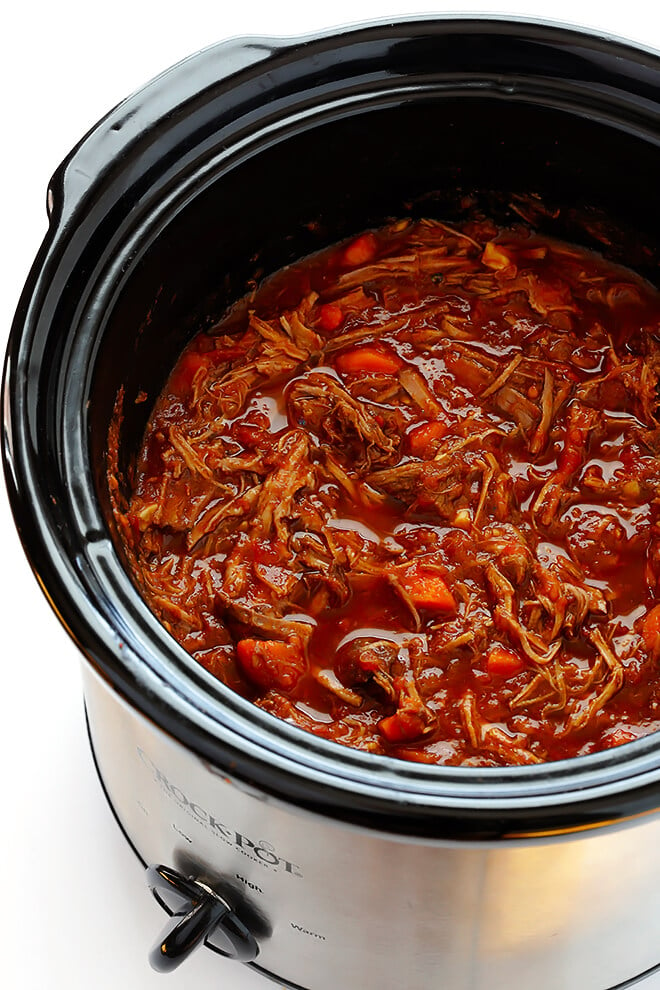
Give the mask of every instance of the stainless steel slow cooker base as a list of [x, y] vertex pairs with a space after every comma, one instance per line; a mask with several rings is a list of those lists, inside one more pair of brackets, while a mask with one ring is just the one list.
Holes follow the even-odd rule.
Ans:
[[[92, 757], [102, 791], [115, 820], [124, 838], [145, 870], [149, 869], [149, 864], [144, 860], [127, 832], [111, 799], [98, 762], [95, 749], [88, 716], [86, 714], [88, 735]], [[274, 982], [286, 990], [315, 990], [310, 986], [305, 987], [290, 982], [280, 975], [266, 969], [256, 962], [242, 963], [268, 980]], [[610, 987], [605, 990], [626, 990], [630, 988], [639, 986], [655, 974], [660, 973], [660, 963], [651, 967], [638, 975]], [[224, 885], [221, 881], [215, 884], [215, 888], [219, 893], [224, 893]], [[212, 945], [205, 944], [205, 948], [217, 951]], [[223, 952], [222, 955], [231, 955]], [[167, 909], [166, 905], [161, 904]]]
[[520, 20], [439, 18], [386, 23], [293, 42], [254, 38], [210, 48], [163, 74], [94, 127], [57, 171], [49, 188], [50, 227], [21, 299], [10, 340], [4, 379], [4, 454], [8, 488], [21, 538], [41, 585], [86, 658], [85, 687], [92, 743], [109, 801], [141, 860], [196, 878], [216, 915], [215, 891], [233, 910], [260, 946], [255, 965], [309, 990], [449, 987], [453, 990], [563, 989], [596, 990], [633, 985], [655, 969], [660, 951], [660, 738], [657, 734], [600, 754], [553, 764], [488, 770], [415, 765], [337, 746], [274, 718], [228, 690], [181, 649], [151, 614], [127, 574], [113, 526], [107, 475], [108, 428], [122, 395], [118, 437], [118, 471], [130, 489], [130, 464], [153, 402], [185, 341], [260, 278], [301, 256], [394, 215], [432, 215], [454, 221], [474, 195], [485, 211], [508, 223], [542, 200], [538, 229], [597, 249], [658, 281], [660, 202], [656, 194], [660, 140], [660, 61], [657, 55], [598, 35]]
[[[306, 990], [375, 990], [404, 984], [407, 990], [427, 990], [431, 984], [459, 990], [510, 990], [510, 986], [534, 986], [536, 990], [578, 987], [582, 990], [608, 990], [633, 985], [657, 969], [657, 947], [660, 943], [660, 885], [648, 865], [660, 840], [660, 822], [655, 817], [634, 827], [507, 843], [412, 842], [349, 827], [295, 811], [262, 795], [198, 758], [117, 697], [102, 679], [85, 667], [84, 682], [92, 748], [101, 782], [117, 819], [142, 863], [163, 863], [208, 885], [226, 900], [253, 933], [260, 950], [255, 965], [267, 975]], [[631, 909], [622, 914], [620, 900], [623, 882]]]

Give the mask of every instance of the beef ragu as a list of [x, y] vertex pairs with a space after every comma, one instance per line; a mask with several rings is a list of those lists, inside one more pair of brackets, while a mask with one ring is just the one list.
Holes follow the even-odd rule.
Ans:
[[156, 404], [137, 460], [131, 503], [121, 503], [113, 471], [108, 474], [133, 576], [150, 607], [180, 644], [213, 675], [266, 711], [327, 739], [372, 752], [429, 763], [486, 767], [557, 760], [615, 746], [660, 728], [660, 608], [659, 453], [660, 295], [641, 278], [587, 250], [541, 236], [523, 224], [503, 229], [483, 219], [454, 228], [436, 220], [400, 221], [319, 253], [273, 276], [185, 349]]

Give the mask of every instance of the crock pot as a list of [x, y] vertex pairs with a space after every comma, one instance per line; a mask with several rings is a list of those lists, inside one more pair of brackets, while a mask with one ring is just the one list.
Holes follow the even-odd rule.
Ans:
[[159, 625], [128, 578], [112, 521], [106, 469], [109, 424], [120, 400], [119, 464], [126, 477], [152, 403], [185, 341], [264, 275], [311, 251], [394, 216], [429, 213], [451, 219], [476, 200], [504, 219], [531, 210], [541, 229], [582, 242], [658, 281], [660, 58], [611, 38], [529, 21], [449, 18], [382, 23], [294, 41], [253, 38], [213, 46], [170, 69], [111, 112], [86, 135], [57, 171], [48, 188], [50, 226], [20, 301], [9, 343], [4, 376], [4, 460], [16, 525], [40, 585], [81, 651], [90, 741], [110, 806], [147, 870], [147, 883], [172, 917], [151, 955], [155, 967], [170, 969], [200, 942], [296, 988], [501, 990], [524, 986], [594, 990], [630, 986], [660, 965], [660, 737], [653, 735], [602, 753], [545, 765], [491, 769], [435, 767], [378, 757], [319, 739], [250, 705], [198, 666]]

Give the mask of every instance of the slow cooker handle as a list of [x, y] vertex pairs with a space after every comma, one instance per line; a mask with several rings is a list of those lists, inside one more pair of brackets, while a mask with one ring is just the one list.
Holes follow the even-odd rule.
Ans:
[[[175, 140], [178, 131], [188, 128], [197, 115], [203, 121], [205, 104], [226, 98], [226, 92], [231, 89], [233, 77], [271, 57], [285, 45], [284, 39], [256, 36], [232, 39], [219, 43], [183, 60], [152, 80], [112, 109], [73, 149], [54, 172], [47, 189], [47, 210], [52, 229], [62, 227], [85, 199], [92, 186], [105, 183], [117, 165], [138, 152], [145, 169], [153, 163], [150, 147], [144, 147], [150, 136], [170, 130]], [[163, 86], [163, 76], [167, 76], [167, 87]], [[98, 216], [94, 219], [100, 224], [102, 218]]]
[[160, 864], [147, 868], [147, 881], [156, 900], [172, 914], [170, 923], [163, 932], [150, 953], [149, 960], [153, 968], [159, 972], [170, 972], [181, 964], [195, 948], [203, 942], [222, 955], [244, 962], [251, 962], [259, 952], [254, 936], [238, 917], [228, 902], [204, 883]]

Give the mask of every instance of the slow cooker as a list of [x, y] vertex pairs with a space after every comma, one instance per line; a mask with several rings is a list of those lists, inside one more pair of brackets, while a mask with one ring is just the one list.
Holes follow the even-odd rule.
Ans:
[[448, 987], [459, 990], [528, 986], [598, 990], [631, 985], [660, 967], [660, 742], [655, 734], [603, 753], [545, 765], [491, 769], [415, 765], [341, 747], [279, 721], [228, 690], [193, 661], [155, 620], [128, 577], [112, 521], [106, 470], [109, 426], [121, 395], [120, 464], [126, 472], [157, 394], [185, 341], [259, 279], [296, 258], [394, 216], [434, 212], [451, 220], [475, 197], [502, 218], [532, 210], [540, 228], [594, 247], [657, 282], [659, 211], [656, 189], [660, 136], [660, 58], [613, 39], [530, 21], [446, 18], [383, 23], [292, 41], [252, 38], [215, 45], [170, 69], [112, 111], [84, 137], [53, 176], [48, 191], [50, 226], [20, 301], [9, 344], [4, 375], [4, 460], [9, 492], [19, 533], [40, 585], [81, 651], [90, 740], [101, 780], [124, 834], [147, 868], [147, 882], [170, 918], [151, 955], [157, 969], [172, 969], [201, 943], [287, 985], [307, 990]]

